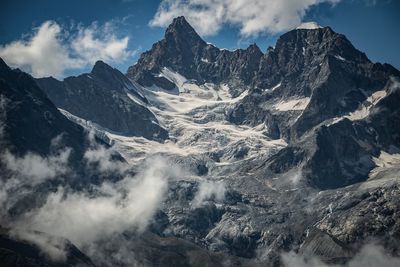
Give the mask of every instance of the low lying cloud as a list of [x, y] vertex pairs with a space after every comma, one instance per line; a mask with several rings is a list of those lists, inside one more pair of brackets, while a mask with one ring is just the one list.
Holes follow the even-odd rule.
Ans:
[[15, 155], [8, 150], [4, 150], [0, 155], [1, 172], [0, 177], [0, 224], [5, 223], [7, 224], [7, 210], [20, 200], [33, 189], [32, 188], [47, 181], [59, 178], [61, 176], [72, 175], [72, 171], [69, 166], [69, 160], [72, 150], [68, 147], [58, 148], [59, 143], [62, 138], [62, 134], [51, 140], [50, 153], [48, 156], [42, 156], [33, 152], [29, 152], [22, 156]]
[[66, 260], [67, 256], [66, 249], [66, 240], [62, 238], [58, 237], [50, 236], [46, 234], [33, 231], [26, 231], [22, 230], [18, 231], [14, 229], [9, 234], [16, 239], [26, 241], [35, 245], [40, 248], [43, 253], [45, 253], [48, 257], [54, 261], [58, 261], [62, 262]]
[[276, 33], [295, 28], [300, 24], [308, 9], [316, 5], [323, 3], [328, 3], [335, 4], [341, 0], [300, 0], [296, 1], [288, 0], [281, 0], [277, 1], [273, 0], [163, 0], [159, 6], [158, 10], [154, 17], [150, 22], [150, 26], [166, 26], [171, 23], [173, 18], [184, 15], [188, 20], [201, 35], [211, 35], [215, 34], [221, 29], [224, 24], [229, 25], [239, 26], [241, 35], [245, 37], [265, 33]]
[[125, 161], [115, 160], [116, 155], [119, 155], [114, 149], [113, 147], [107, 147], [98, 144], [95, 140], [95, 135], [94, 131], [89, 133], [88, 137], [91, 147], [85, 151], [84, 156], [84, 160], [85, 158], [87, 164], [87, 168], [103, 174], [113, 174], [111, 173], [122, 175], [129, 169], [129, 166]]
[[166, 195], [169, 180], [180, 175], [179, 167], [174, 167], [162, 158], [153, 158], [145, 163], [142, 170], [135, 176], [127, 176], [121, 181], [114, 183], [104, 183], [95, 189], [96, 193], [78, 192], [69, 192], [62, 188], [49, 196], [44, 206], [27, 214], [24, 218], [17, 223], [18, 228], [42, 231], [52, 235], [66, 237], [78, 246], [84, 246], [117, 233], [122, 233], [127, 230], [136, 230], [140, 232], [144, 230], [161, 204]]
[[400, 266], [400, 258], [394, 257], [386, 253], [383, 247], [373, 244], [367, 244], [361, 248], [361, 249], [347, 264], [343, 265], [327, 264], [323, 262], [317, 257], [305, 257], [301, 255], [297, 254], [293, 252], [286, 253], [281, 255], [282, 262], [285, 267], [338, 267], [342, 266], [353, 267], [374, 267], [378, 266], [383, 267], [395, 267]]
[[22, 157], [18, 157], [7, 151], [2, 156], [2, 161], [6, 164], [6, 168], [13, 173], [13, 176], [30, 184], [31, 185], [35, 185], [44, 182], [45, 180], [54, 178], [58, 176], [66, 174], [68, 171], [68, 162], [71, 152], [71, 148], [66, 148], [60, 151], [53, 155], [49, 157], [42, 157], [38, 154], [30, 153], [27, 154]]
[[67, 69], [79, 69], [93, 64], [98, 60], [102, 60], [110, 62], [123, 61], [129, 59], [134, 52], [128, 50], [129, 37], [127, 36], [120, 38], [115, 34], [116, 31], [113, 23], [109, 22], [102, 25], [94, 23], [87, 27], [79, 26], [72, 30], [60, 27], [61, 25], [53, 21], [45, 21], [37, 28], [35, 28], [29, 38], [18, 40], [0, 47], [0, 57], [4, 59], [10, 66], [20, 68], [36, 77], [50, 76], [62, 77]]
[[199, 184], [199, 188], [191, 204], [195, 207], [199, 207], [204, 201], [211, 200], [221, 201], [225, 198], [225, 194], [226, 190], [225, 185], [223, 182], [203, 181]]

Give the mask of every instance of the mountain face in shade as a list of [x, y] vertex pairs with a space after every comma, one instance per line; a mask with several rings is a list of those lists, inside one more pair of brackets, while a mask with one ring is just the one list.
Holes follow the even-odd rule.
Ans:
[[37, 79], [37, 83], [54, 103], [57, 107], [83, 119], [93, 122], [113, 132], [119, 133], [131, 136], [142, 136], [149, 139], [158, 140], [164, 140], [169, 135], [159, 124], [155, 117], [146, 107], [147, 100], [122, 73], [101, 61], [97, 61], [90, 74], [84, 74], [77, 77], [69, 77], [60, 82], [52, 77]]
[[[34, 192], [21, 195], [20, 202], [16, 202], [14, 207], [8, 211], [17, 213], [39, 203], [47, 194], [61, 185], [67, 185], [75, 189], [80, 189], [91, 184], [97, 184], [106, 179], [118, 179], [118, 175], [106, 177], [98, 173], [93, 172], [87, 168], [85, 156], [85, 152], [95, 146], [109, 148], [108, 144], [97, 137], [89, 138], [88, 133], [84, 128], [66, 118], [55, 106], [38, 86], [31, 76], [19, 70], [13, 70], [6, 65], [4, 61], [0, 59], [0, 123], [1, 127], [0, 136], [0, 165], [2, 169], [0, 176], [0, 181], [6, 181], [13, 176], [8, 165], [13, 165], [19, 159], [26, 157], [27, 168], [35, 170], [35, 160], [29, 160], [30, 155], [42, 162], [50, 158], [62, 161], [63, 166], [58, 166], [66, 170], [55, 176], [50, 183], [43, 178], [43, 183], [32, 181], [40, 194]], [[114, 161], [119, 162], [125, 161], [117, 152], [111, 152]], [[38, 170], [40, 174], [46, 175], [46, 167], [39, 164]], [[60, 157], [65, 152], [65, 158]]]
[[77, 158], [82, 157], [85, 141], [85, 136], [83, 128], [73, 123], [63, 116], [40, 88], [36, 84], [33, 78], [22, 71], [10, 69], [1, 59], [0, 64], [0, 85], [2, 116], [2, 144], [1, 149], [8, 148], [13, 152], [22, 155], [29, 151], [44, 155], [49, 154], [51, 140], [62, 134], [65, 134], [64, 139], [65, 145], [74, 148]]

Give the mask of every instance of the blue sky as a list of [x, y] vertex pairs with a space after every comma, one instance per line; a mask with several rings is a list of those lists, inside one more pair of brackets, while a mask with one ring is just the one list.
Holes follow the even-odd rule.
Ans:
[[[296, 7], [291, 0], [265, 0], [265, 4], [252, 5], [250, 1], [221, 0], [219, 4], [210, 3], [200, 7], [195, 4], [197, 0], [166, 0], [162, 1], [148, 0], [100, 0], [94, 1], [76, 0], [62, 1], [40, 0], [35, 1], [3, 0], [0, 4], [0, 54], [10, 65], [21, 68], [37, 76], [53, 75], [59, 78], [88, 71], [96, 59], [102, 59], [123, 72], [136, 61], [141, 52], [149, 49], [153, 43], [161, 39], [166, 26], [172, 18], [178, 15], [185, 15], [206, 41], [213, 43], [218, 47], [232, 49], [246, 47], [255, 41], [264, 52], [268, 46], [273, 46], [280, 35], [293, 27], [300, 21], [315, 21], [324, 26], [330, 26], [336, 31], [345, 34], [359, 50], [364, 51], [372, 61], [387, 62], [400, 69], [400, 55], [399, 51], [400, 1], [378, 0], [301, 0], [295, 1]], [[243, 8], [240, 3], [247, 3], [249, 8]], [[270, 16], [278, 19], [269, 20]], [[39, 29], [43, 30], [38, 37]], [[311, 4], [316, 1], [321, 4]]]

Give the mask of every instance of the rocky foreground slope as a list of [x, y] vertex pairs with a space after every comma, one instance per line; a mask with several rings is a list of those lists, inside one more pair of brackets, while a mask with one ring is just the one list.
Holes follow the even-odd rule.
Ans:
[[[101, 175], [120, 174], [112, 182], [66, 191], [60, 199], [57, 191], [30, 213], [31, 223], [22, 223], [25, 228], [67, 238], [89, 257], [95, 266], [316, 266], [335, 264], [353, 266], [398, 265], [400, 253], [400, 176], [400, 71], [387, 64], [373, 63], [344, 36], [327, 27], [299, 28], [282, 35], [275, 46], [264, 53], [256, 45], [233, 51], [220, 49], [203, 41], [183, 17], [178, 17], [167, 29], [164, 38], [142, 55], [136, 64], [129, 68], [126, 77], [102, 63], [98, 63], [91, 73], [59, 82], [48, 78], [37, 80], [38, 84], [70, 120], [109, 142], [127, 161], [128, 167], [102, 157], [105, 153], [84, 153], [84, 160], [96, 158]], [[101, 96], [102, 101], [93, 101], [87, 106], [82, 91]], [[123, 102], [125, 107], [117, 115], [109, 113]], [[108, 109], [106, 117], [100, 113]]]

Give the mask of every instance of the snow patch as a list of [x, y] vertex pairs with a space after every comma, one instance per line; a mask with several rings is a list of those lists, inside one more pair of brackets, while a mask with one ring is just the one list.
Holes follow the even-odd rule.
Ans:
[[298, 29], [306, 29], [308, 30], [317, 29], [324, 28], [317, 23], [315, 22], [303, 22], [305, 23], [301, 23], [298, 27], [295, 28]]
[[274, 108], [280, 111], [302, 110], [303, 110], [308, 106], [310, 99], [309, 97], [305, 97], [305, 98], [296, 99], [285, 101], [281, 101], [273, 105]]
[[127, 96], [133, 101], [137, 104], [142, 105], [140, 106], [145, 106], [145, 103], [141, 102], [143, 101], [139, 99], [133, 95], [129, 93], [127, 93]]
[[273, 91], [280, 87], [281, 86], [281, 82], [279, 83], [273, 87], [272, 88], [264, 89], [264, 91]]
[[390, 154], [382, 150], [378, 158], [373, 158], [373, 159], [375, 163], [378, 167], [386, 168], [391, 167], [398, 165], [399, 167], [400, 163], [400, 154]]
[[372, 108], [373, 107], [383, 98], [388, 94], [385, 90], [381, 90], [374, 93], [366, 99], [366, 101], [362, 103], [362, 105], [356, 110], [355, 111], [341, 117], [336, 117], [328, 124], [326, 125], [331, 125], [336, 123], [340, 121], [345, 118], [346, 118], [352, 121], [355, 121], [363, 119], [369, 116]]
[[363, 119], [369, 115], [370, 113], [371, 108], [376, 105], [379, 101], [387, 95], [386, 91], [385, 90], [381, 90], [374, 93], [369, 97], [367, 99], [364, 103], [361, 108], [349, 114], [348, 118], [351, 120], [358, 120]]
[[163, 77], [175, 84], [179, 87], [182, 87], [185, 82], [187, 82], [187, 79], [183, 76], [176, 72], [164, 67], [159, 75], [159, 77]]
[[334, 57], [342, 61], [346, 61], [346, 59], [339, 55], [335, 55]]
[[279, 83], [270, 90], [273, 91], [281, 86], [281, 82]]

